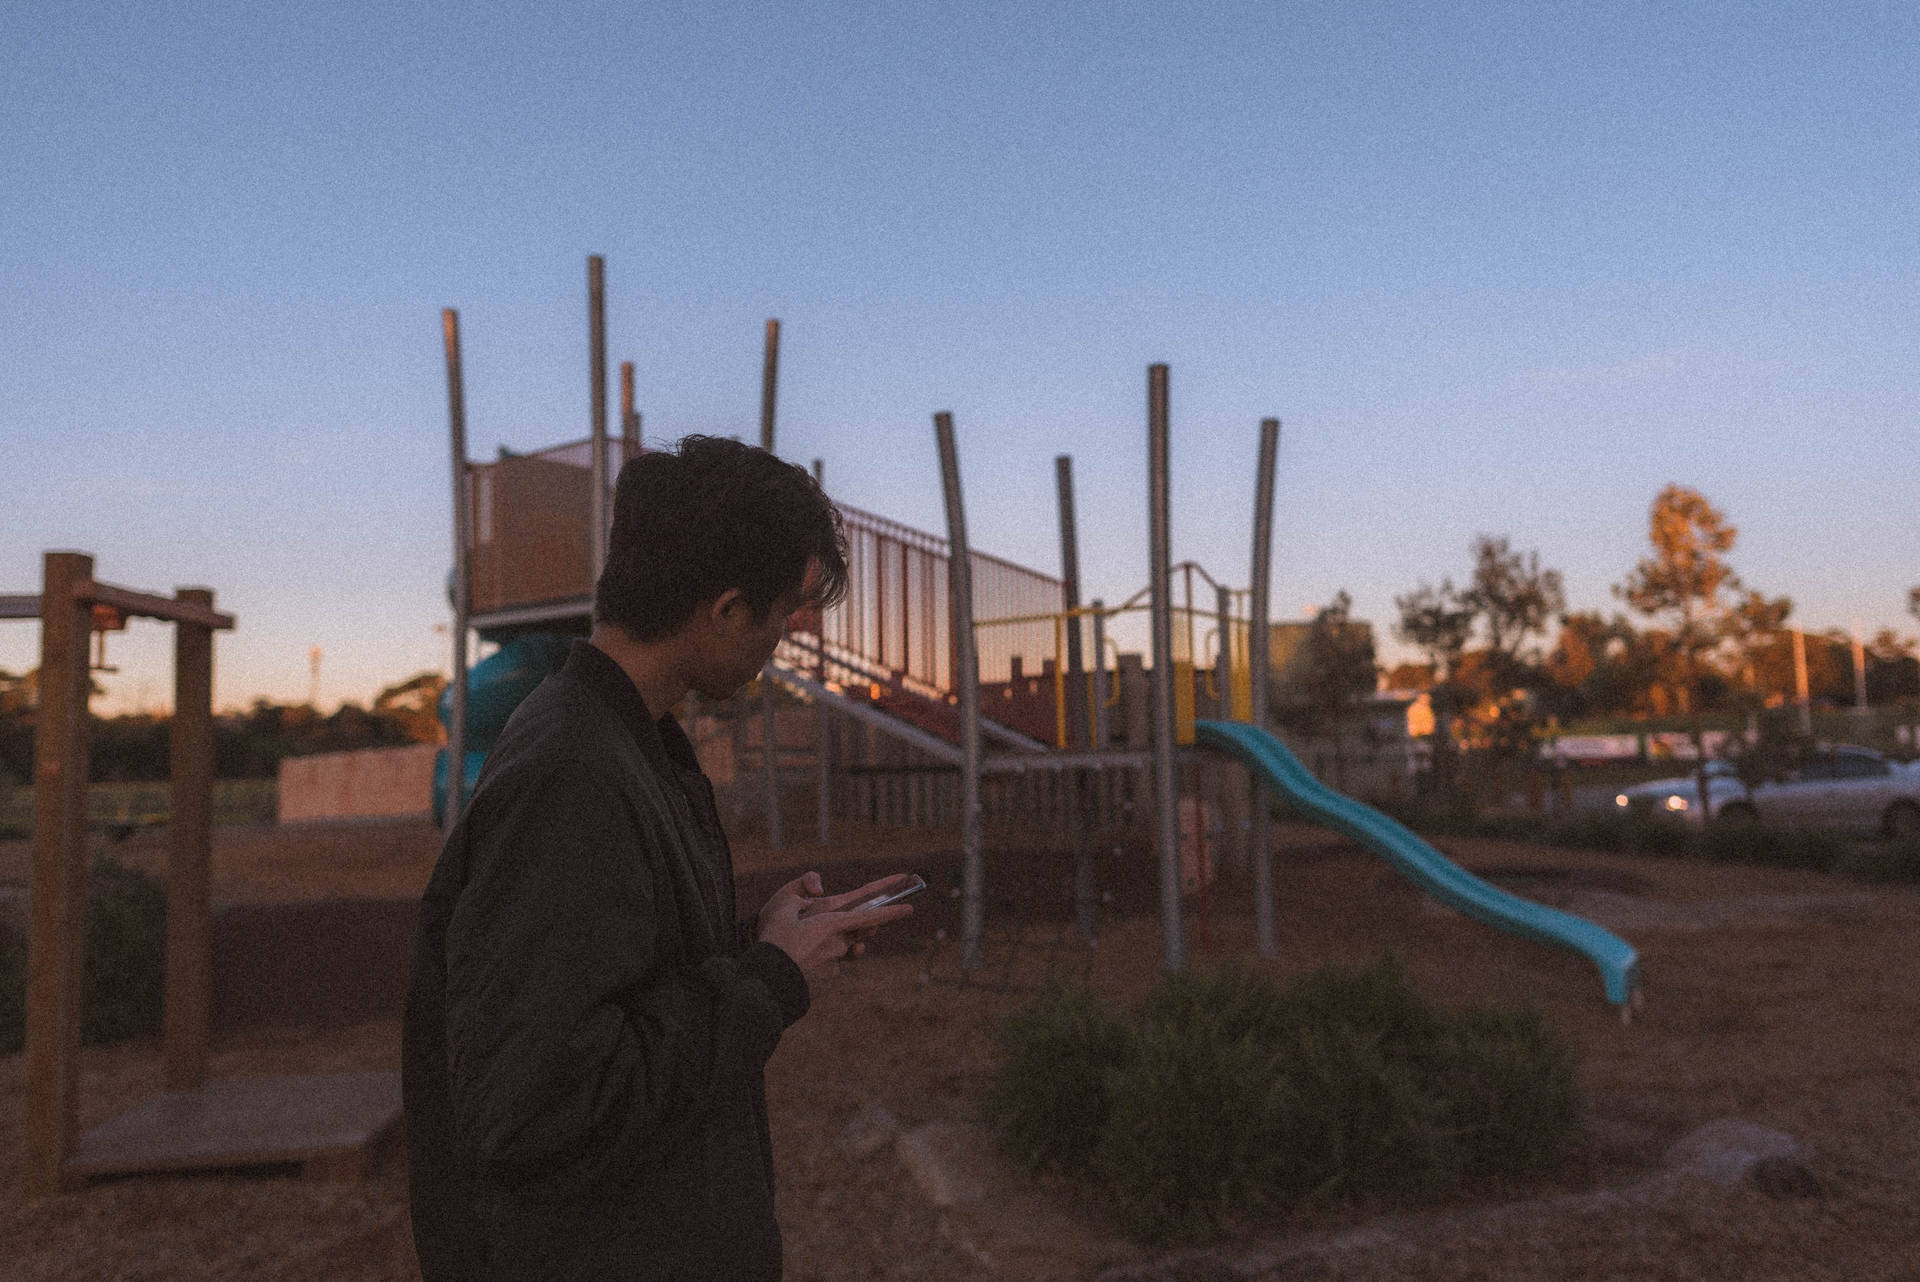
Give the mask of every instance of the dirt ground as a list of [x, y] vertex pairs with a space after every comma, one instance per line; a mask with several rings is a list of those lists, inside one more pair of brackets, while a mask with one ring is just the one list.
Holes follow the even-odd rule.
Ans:
[[[1581, 1044], [1591, 1127], [1579, 1156], [1555, 1181], [1395, 1220], [1397, 1231], [1277, 1263], [1262, 1277], [1346, 1279], [1920, 1279], [1920, 894], [1796, 872], [1717, 867], [1490, 842], [1442, 841], [1451, 856], [1542, 899], [1616, 913], [1641, 954], [1649, 1005], [1624, 1028], [1584, 960], [1507, 937], [1437, 909], [1375, 860], [1315, 829], [1280, 829], [1280, 973], [1395, 949], [1422, 989], [1444, 1003], [1488, 998], [1536, 1001]], [[768, 1072], [789, 1277], [798, 1280], [908, 1278], [947, 1282], [986, 1278], [1078, 1279], [1149, 1259], [1060, 1186], [996, 1168], [989, 1200], [940, 1212], [930, 1207], [891, 1148], [855, 1160], [834, 1142], [863, 1103], [880, 1103], [905, 1124], [972, 1121], [993, 1061], [991, 1028], [1019, 993], [958, 986], [952, 836], [851, 832], [832, 850], [738, 844], [743, 904], [805, 867], [822, 866], [832, 888], [881, 871], [915, 867], [933, 883], [914, 920], [872, 955], [847, 964], [777, 1051]], [[37, 1203], [23, 1200], [24, 1056], [0, 1059], [0, 1273], [15, 1279], [413, 1279], [403, 1171], [390, 1167], [366, 1185], [324, 1185], [271, 1174], [122, 1179]], [[1098, 989], [1124, 1000], [1152, 983], [1161, 962], [1150, 867], [1105, 855], [1100, 945], [1087, 951], [1066, 926], [1067, 865], [1058, 855], [1016, 850], [994, 860], [989, 888], [1014, 892], [994, 906], [984, 974], [1018, 989], [1060, 963], [1085, 970]], [[225, 829], [216, 834], [215, 895], [233, 901], [417, 894], [436, 855], [436, 835], [422, 824], [302, 829]], [[1793, 1201], [1702, 1183], [1638, 1208], [1543, 1202], [1494, 1220], [1475, 1213], [1492, 1205], [1626, 1185], [1657, 1170], [1663, 1150], [1700, 1123], [1730, 1115], [1779, 1129], [1809, 1145], [1823, 1194]], [[327, 1029], [246, 1030], [215, 1038], [216, 1076], [398, 1068], [398, 1020]], [[159, 1090], [158, 1047], [146, 1042], [85, 1051], [81, 1125], [101, 1122]], [[1246, 894], [1222, 883], [1187, 920], [1194, 963], [1253, 954]], [[1249, 1245], [1309, 1241], [1375, 1221], [1379, 1209], [1350, 1206], [1247, 1229]], [[26, 882], [25, 843], [0, 845], [0, 887]], [[138, 837], [121, 848], [128, 861], [163, 867], [160, 841]]]

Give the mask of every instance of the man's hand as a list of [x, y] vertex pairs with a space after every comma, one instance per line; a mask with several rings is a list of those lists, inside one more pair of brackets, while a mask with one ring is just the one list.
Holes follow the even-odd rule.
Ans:
[[811, 988], [818, 988], [832, 978], [842, 957], [863, 951], [859, 941], [871, 935], [876, 928], [911, 914], [912, 906], [904, 903], [846, 913], [839, 910], [897, 888], [906, 878], [906, 873], [880, 879], [852, 891], [826, 897], [818, 872], [810, 872], [777, 890], [759, 915], [759, 939], [779, 946], [800, 966]]

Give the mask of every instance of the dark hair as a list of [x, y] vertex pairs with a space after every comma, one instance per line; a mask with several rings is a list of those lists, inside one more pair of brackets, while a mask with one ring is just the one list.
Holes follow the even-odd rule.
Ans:
[[595, 590], [595, 619], [617, 625], [638, 641], [658, 641], [682, 629], [699, 604], [738, 588], [757, 620], [763, 620], [775, 601], [803, 585], [809, 560], [817, 558], [822, 572], [805, 604], [823, 607], [838, 601], [846, 589], [846, 546], [838, 511], [805, 469], [738, 441], [697, 435], [682, 439], [674, 452], [654, 451], [635, 456], [622, 467], [616, 484], [613, 524], [604, 568]]

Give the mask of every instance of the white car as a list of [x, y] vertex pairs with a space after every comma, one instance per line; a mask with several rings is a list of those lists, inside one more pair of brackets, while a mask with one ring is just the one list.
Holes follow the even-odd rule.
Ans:
[[1920, 834], [1920, 762], [1901, 764], [1867, 748], [1839, 745], [1818, 749], [1782, 776], [1749, 787], [1729, 762], [1711, 761], [1706, 764], [1708, 813], [1702, 816], [1697, 779], [1691, 775], [1643, 783], [1621, 791], [1614, 799], [1616, 808], [1664, 814], [1696, 824], [1706, 817], [1726, 822], [1758, 820], [1772, 825], [1828, 828], [1869, 835], [1906, 836]]

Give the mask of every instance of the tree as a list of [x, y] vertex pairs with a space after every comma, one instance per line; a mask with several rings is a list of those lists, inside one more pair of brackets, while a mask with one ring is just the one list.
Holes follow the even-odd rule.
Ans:
[[1528, 642], [1534, 636], [1543, 635], [1549, 622], [1566, 608], [1561, 573], [1541, 568], [1537, 551], [1513, 552], [1506, 537], [1481, 535], [1471, 545], [1476, 564], [1469, 586], [1459, 599], [1477, 614], [1487, 630], [1489, 668], [1495, 680], [1517, 685], [1524, 669], [1538, 657], [1527, 653]]
[[1371, 629], [1350, 619], [1351, 597], [1343, 588], [1328, 606], [1318, 609], [1303, 647], [1303, 661], [1308, 689], [1307, 715], [1313, 733], [1330, 734], [1334, 744], [1335, 787], [1344, 787], [1344, 729], [1352, 707], [1375, 689], [1377, 668]]
[[1667, 621], [1682, 709], [1690, 717], [1690, 731], [1695, 745], [1702, 814], [1707, 813], [1704, 732], [1696, 690], [1709, 654], [1724, 640], [1728, 607], [1722, 594], [1739, 589], [1739, 580], [1723, 557], [1733, 547], [1738, 532], [1702, 494], [1671, 483], [1659, 492], [1650, 508], [1649, 537], [1653, 554], [1639, 561], [1625, 582], [1615, 586], [1615, 592], [1642, 614]]
[[438, 713], [439, 700], [447, 684], [446, 676], [436, 671], [426, 671], [378, 691], [373, 704], [373, 712], [397, 722], [412, 741], [433, 743], [444, 742], [444, 732]]
[[1752, 709], [1764, 705], [1766, 696], [1759, 677], [1766, 655], [1782, 639], [1784, 626], [1793, 609], [1793, 602], [1788, 597], [1768, 598], [1761, 592], [1748, 590], [1726, 615], [1723, 631], [1739, 665], [1738, 677], [1748, 696]]
[[1473, 630], [1476, 611], [1447, 578], [1437, 589], [1423, 581], [1412, 593], [1394, 598], [1400, 614], [1394, 634], [1423, 652], [1435, 669], [1436, 681], [1430, 694], [1435, 722], [1432, 765], [1434, 777], [1442, 788], [1450, 788], [1453, 781], [1454, 750], [1451, 728], [1453, 712], [1453, 684], [1462, 654]]

